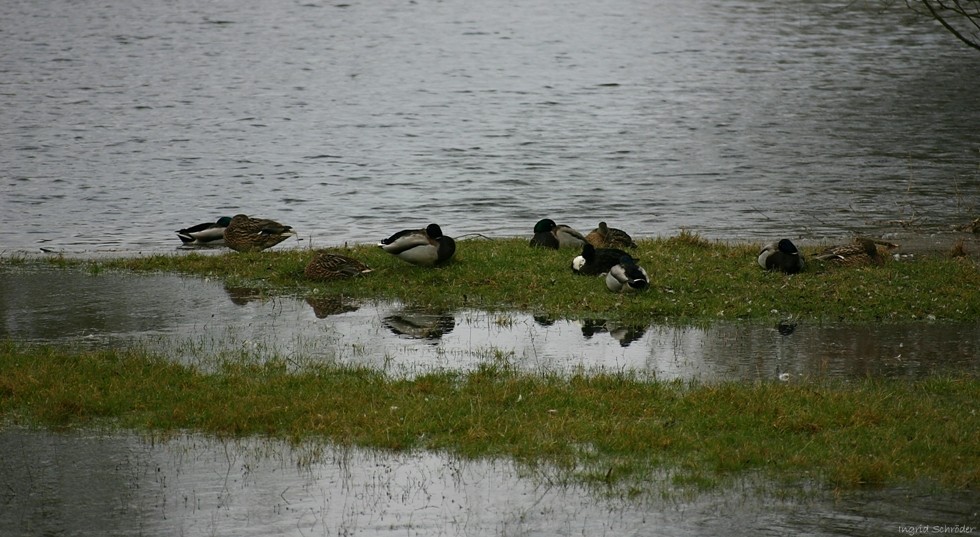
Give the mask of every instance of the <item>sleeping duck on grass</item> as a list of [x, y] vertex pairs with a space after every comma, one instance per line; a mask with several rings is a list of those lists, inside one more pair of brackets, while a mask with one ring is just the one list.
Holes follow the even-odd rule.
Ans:
[[608, 227], [606, 223], [603, 221], [585, 237], [587, 242], [598, 248], [636, 248], [637, 244], [633, 240], [629, 234], [620, 229]]
[[267, 219], [252, 218], [244, 214], [237, 214], [231, 220], [223, 233], [225, 244], [232, 249], [241, 252], [249, 252], [260, 251], [276, 245], [285, 240], [288, 236], [296, 234], [290, 226], [281, 224], [273, 220]]
[[649, 278], [646, 271], [637, 265], [631, 256], [625, 254], [620, 260], [618, 264], [612, 267], [606, 275], [606, 285], [609, 290], [615, 292], [635, 292], [644, 290], [649, 287]]
[[206, 222], [182, 229], [176, 232], [183, 244], [188, 245], [204, 245], [208, 244], [213, 245], [222, 244], [224, 239], [224, 230], [230, 223], [233, 218], [224, 216], [219, 218], [216, 222]]
[[897, 248], [897, 244], [881, 240], [876, 240], [858, 236], [851, 244], [828, 247], [814, 258], [837, 264], [852, 267], [871, 265], [883, 265], [887, 259], [889, 252]]
[[777, 270], [789, 274], [794, 274], [803, 270], [805, 265], [804, 257], [793, 243], [788, 239], [782, 239], [777, 242], [771, 243], [763, 247], [758, 256], [758, 263], [763, 269], [770, 270]]
[[530, 246], [555, 249], [570, 247], [579, 248], [586, 242], [585, 236], [569, 226], [556, 224], [552, 219], [542, 219], [533, 227], [534, 235], [530, 241]]
[[444, 236], [440, 227], [434, 223], [421, 230], [402, 230], [381, 241], [378, 246], [385, 251], [409, 263], [422, 266], [432, 266], [448, 262], [454, 254], [456, 249], [455, 241], [450, 237]]
[[581, 255], [575, 257], [572, 261], [572, 268], [575, 273], [583, 275], [597, 275], [608, 273], [611, 268], [618, 264], [623, 257], [629, 255], [624, 251], [619, 249], [609, 248], [595, 248], [592, 244], [586, 243], [582, 247], [582, 251]]
[[348, 278], [372, 272], [371, 268], [356, 259], [329, 251], [321, 251], [316, 253], [312, 260], [308, 263], [304, 270], [304, 274], [308, 279], [318, 281], [328, 281]]

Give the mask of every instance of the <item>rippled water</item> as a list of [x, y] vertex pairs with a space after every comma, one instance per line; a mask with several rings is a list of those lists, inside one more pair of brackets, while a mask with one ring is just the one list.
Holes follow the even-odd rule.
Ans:
[[685, 227], [717, 238], [826, 237], [858, 232], [890, 233], [905, 223], [932, 234], [975, 218], [980, 198], [980, 57], [929, 21], [911, 20], [899, 1], [884, 9], [876, 2], [813, 2], [801, 8], [766, 0], [718, 0], [706, 3], [635, 0], [376, 2], [343, 3], [243, 0], [144, 2], [11, 0], [0, 4], [0, 223], [6, 231], [0, 245], [3, 251], [168, 251], [178, 244], [173, 230], [237, 211], [281, 220], [297, 228], [307, 246], [373, 241], [399, 228], [438, 221], [450, 235], [524, 236], [542, 215], [588, 230], [602, 218], [639, 236], [668, 235]]

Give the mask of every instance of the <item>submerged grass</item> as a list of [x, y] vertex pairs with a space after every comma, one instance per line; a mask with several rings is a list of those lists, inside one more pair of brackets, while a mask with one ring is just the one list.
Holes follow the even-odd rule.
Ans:
[[695, 234], [683, 233], [675, 237], [640, 240], [634, 255], [651, 275], [652, 290], [632, 297], [610, 293], [599, 278], [574, 275], [569, 266], [577, 251], [530, 249], [525, 239], [460, 240], [456, 256], [447, 266], [433, 269], [411, 266], [371, 245], [358, 245], [343, 251], [376, 269], [366, 277], [327, 283], [310, 282], [303, 277], [303, 269], [314, 253], [310, 250], [276, 250], [247, 254], [184, 253], [102, 261], [57, 260], [52, 262], [72, 265], [87, 264], [91, 270], [115, 269], [176, 272], [222, 279], [229, 285], [259, 287], [263, 292], [308, 295], [344, 295], [360, 298], [395, 299], [418, 307], [447, 308], [472, 307], [495, 310], [516, 309], [557, 317], [600, 317], [638, 322], [682, 322], [743, 319], [760, 320], [787, 317], [853, 322], [934, 319], [970, 321], [980, 318], [980, 274], [973, 259], [921, 254], [914, 261], [890, 262], [880, 267], [842, 268], [811, 260], [807, 272], [792, 276], [762, 271], [756, 263], [757, 247], [706, 241]]
[[288, 372], [284, 361], [258, 365], [230, 362], [218, 371], [206, 372], [135, 351], [80, 351], [47, 346], [34, 346], [0, 341], [0, 416], [4, 421], [62, 427], [108, 422], [122, 427], [163, 432], [191, 429], [219, 435], [265, 435], [299, 441], [318, 438], [341, 444], [393, 450], [441, 449], [467, 457], [509, 457], [527, 464], [553, 464], [581, 482], [614, 490], [641, 491], [655, 485], [648, 478], [657, 471], [672, 474], [675, 485], [699, 488], [717, 486], [728, 478], [752, 472], [787, 481], [811, 480], [845, 489], [924, 481], [952, 488], [974, 488], [980, 481], [980, 417], [977, 412], [980, 386], [975, 378], [933, 378], [917, 381], [871, 379], [810, 384], [768, 383], [725, 383], [709, 385], [657, 381], [618, 373], [567, 377], [522, 374], [504, 367], [486, 366], [471, 373], [435, 372], [412, 379], [390, 379], [374, 369], [317, 365], [300, 372]]

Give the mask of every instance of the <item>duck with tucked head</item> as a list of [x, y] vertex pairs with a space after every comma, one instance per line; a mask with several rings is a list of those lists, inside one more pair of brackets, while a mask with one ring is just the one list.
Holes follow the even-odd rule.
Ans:
[[225, 216], [219, 218], [216, 222], [207, 222], [188, 227], [180, 230], [176, 232], [183, 244], [188, 245], [202, 245], [209, 244], [214, 245], [222, 243], [224, 239], [224, 230], [230, 223], [232, 218]]
[[763, 269], [770, 270], [777, 270], [789, 274], [794, 274], [803, 270], [805, 263], [804, 258], [795, 245], [788, 239], [782, 239], [777, 242], [771, 243], [763, 247], [758, 256], [758, 263]]
[[434, 223], [421, 230], [402, 230], [381, 241], [379, 245], [383, 250], [409, 263], [422, 266], [432, 266], [448, 262], [454, 254], [456, 249], [455, 241], [450, 237], [444, 236], [440, 227]]
[[888, 253], [899, 246], [890, 242], [862, 237], [857, 237], [851, 244], [828, 247], [814, 258], [837, 264], [847, 266], [883, 265], [887, 258]]
[[260, 251], [276, 245], [285, 240], [288, 236], [296, 234], [290, 226], [281, 224], [273, 220], [267, 219], [252, 218], [244, 214], [238, 214], [233, 217], [224, 231], [223, 235], [226, 245], [232, 249], [241, 252], [249, 252]]
[[598, 248], [636, 248], [637, 244], [633, 240], [630, 235], [621, 229], [611, 228], [604, 221], [599, 223], [598, 227], [592, 230], [586, 237], [586, 241]]
[[556, 249], [568, 247], [572, 247], [577, 248], [582, 246], [586, 241], [584, 236], [574, 229], [566, 225], [559, 225], [550, 219], [541, 219], [534, 227], [534, 235], [530, 242], [530, 246]]
[[647, 272], [641, 267], [636, 264], [632, 257], [628, 255], [623, 255], [618, 264], [612, 267], [606, 275], [606, 283], [607, 287], [610, 291], [617, 292], [623, 291], [628, 292], [633, 292], [645, 290], [649, 287], [649, 278]]
[[629, 255], [624, 251], [619, 249], [609, 248], [595, 248], [592, 244], [586, 243], [582, 247], [582, 251], [581, 255], [575, 257], [572, 261], [572, 268], [575, 273], [583, 275], [597, 275], [608, 273], [611, 268], [618, 264], [623, 257]]
[[319, 251], [304, 269], [304, 274], [308, 279], [318, 281], [328, 281], [349, 278], [372, 272], [371, 268], [356, 259], [329, 251]]

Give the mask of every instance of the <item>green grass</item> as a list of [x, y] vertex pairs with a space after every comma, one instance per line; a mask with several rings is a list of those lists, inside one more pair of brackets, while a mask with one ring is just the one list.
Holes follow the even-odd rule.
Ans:
[[0, 342], [0, 417], [4, 422], [59, 427], [112, 424], [121, 427], [165, 433], [190, 429], [223, 436], [265, 435], [297, 441], [320, 439], [341, 444], [393, 450], [429, 449], [450, 451], [464, 457], [508, 457], [529, 465], [554, 464], [574, 480], [610, 490], [642, 491], [657, 485], [648, 478], [657, 471], [669, 474], [676, 485], [711, 488], [737, 476], [752, 474], [789, 482], [814, 481], [843, 489], [929, 481], [950, 488], [975, 488], [980, 482], [980, 418], [977, 411], [980, 386], [975, 378], [932, 378], [916, 381], [870, 379], [820, 383], [725, 383], [709, 385], [659, 381], [618, 374], [564, 377], [524, 374], [491, 365], [470, 373], [437, 372], [411, 379], [392, 379], [366, 368], [315, 366], [289, 373], [284, 362], [274, 360], [262, 365], [229, 362], [217, 371], [206, 372], [135, 351], [86, 351]]
[[92, 272], [108, 269], [175, 272], [222, 279], [230, 285], [257, 287], [270, 294], [321, 295], [341, 294], [362, 298], [396, 299], [409, 304], [446, 309], [468, 307], [496, 310], [520, 310], [562, 318], [600, 317], [625, 321], [682, 323], [740, 319], [763, 320], [786, 317], [853, 322], [935, 319], [962, 321], [980, 319], [980, 274], [974, 260], [940, 255], [920, 255], [914, 261], [890, 262], [881, 267], [843, 268], [811, 261], [807, 272], [794, 276], [765, 272], [756, 263], [757, 247], [730, 245], [702, 240], [697, 235], [682, 233], [676, 237], [641, 240], [635, 256], [651, 275], [652, 289], [634, 297], [610, 293], [599, 278], [574, 275], [569, 266], [577, 251], [530, 249], [525, 239], [460, 240], [456, 256], [448, 266], [433, 269], [411, 266], [371, 245], [358, 245], [344, 252], [367, 263], [375, 272], [355, 280], [321, 283], [305, 281], [303, 269], [314, 253], [308, 250], [274, 250], [249, 254], [182, 253], [100, 261], [53, 260], [64, 265], [87, 265]]

